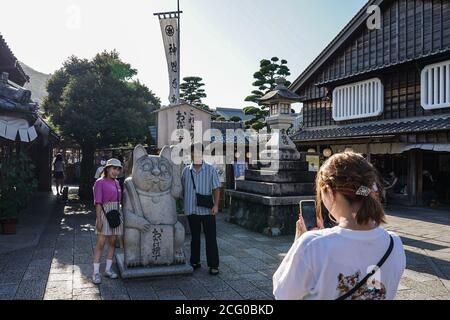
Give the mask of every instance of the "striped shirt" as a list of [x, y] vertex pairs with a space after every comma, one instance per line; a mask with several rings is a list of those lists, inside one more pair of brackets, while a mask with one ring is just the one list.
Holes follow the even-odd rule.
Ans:
[[[211, 209], [201, 207], [197, 207], [195, 193], [198, 193], [204, 195], [211, 195], [213, 191], [221, 186], [219, 176], [216, 169], [212, 166], [204, 162], [201, 168], [198, 172], [194, 169], [192, 164], [184, 168], [182, 174], [182, 180], [184, 199], [184, 211], [186, 215], [211, 215]], [[194, 189], [190, 172], [191, 172], [196, 186], [196, 191]]]

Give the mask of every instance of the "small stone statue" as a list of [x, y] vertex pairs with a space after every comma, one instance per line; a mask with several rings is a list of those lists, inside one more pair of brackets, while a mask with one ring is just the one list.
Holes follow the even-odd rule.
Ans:
[[171, 147], [165, 146], [159, 156], [149, 156], [143, 146], [138, 145], [133, 151], [133, 161], [132, 176], [125, 181], [124, 200], [124, 247], [125, 263], [127, 267], [172, 265], [185, 263], [185, 257], [183, 248], [185, 237], [185, 230], [182, 224], [178, 222], [176, 208], [176, 198], [180, 198], [182, 193], [181, 176], [182, 165], [175, 165], [171, 160]]

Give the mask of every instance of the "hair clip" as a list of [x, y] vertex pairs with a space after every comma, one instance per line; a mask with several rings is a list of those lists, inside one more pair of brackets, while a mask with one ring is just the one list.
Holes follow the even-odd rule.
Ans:
[[361, 186], [356, 192], [356, 195], [361, 196], [368, 197], [372, 191], [371, 189], [365, 186]]

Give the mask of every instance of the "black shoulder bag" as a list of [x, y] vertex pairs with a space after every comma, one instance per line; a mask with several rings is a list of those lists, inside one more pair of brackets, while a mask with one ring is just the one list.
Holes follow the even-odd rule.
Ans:
[[380, 261], [372, 271], [349, 291], [347, 293], [340, 297], [335, 300], [346, 300], [359, 290], [368, 280], [371, 277], [379, 270], [386, 261], [390, 255], [393, 249], [394, 245], [394, 240], [392, 236], [390, 236], [390, 244], [388, 250]]
[[204, 195], [197, 193], [196, 187], [193, 176], [192, 170], [189, 170], [190, 172], [193, 185], [195, 193], [196, 193], [196, 203], [198, 207], [203, 207], [205, 208], [212, 209], [214, 206], [213, 196], [211, 195]]
[[106, 212], [103, 206], [103, 204], [101, 204], [102, 209], [105, 215], [109, 225], [112, 229], [119, 227], [121, 224], [121, 215], [119, 211], [120, 201], [120, 194], [117, 185], [117, 181], [115, 181], [116, 191], [117, 189], [118, 206], [117, 210], [114, 209], [110, 211]]

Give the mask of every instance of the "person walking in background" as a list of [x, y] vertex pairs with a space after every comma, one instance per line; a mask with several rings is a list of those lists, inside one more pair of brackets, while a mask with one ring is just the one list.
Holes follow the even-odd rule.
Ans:
[[425, 205], [429, 206], [433, 208], [437, 208], [439, 206], [437, 194], [436, 189], [436, 182], [429, 170], [424, 170], [422, 171], [423, 191], [423, 197]]
[[273, 277], [273, 293], [277, 300], [343, 300], [347, 299], [358, 300], [394, 300], [406, 263], [405, 251], [400, 237], [380, 227], [385, 221], [385, 215], [377, 194], [378, 175], [376, 170], [363, 156], [350, 152], [335, 155], [328, 159], [318, 172], [316, 180], [316, 199], [317, 212], [321, 215], [321, 207], [322, 201], [331, 216], [339, 225], [333, 228], [307, 232], [302, 216], [297, 222], [296, 240]]
[[203, 144], [193, 144], [191, 147], [191, 156], [192, 164], [184, 168], [182, 174], [182, 180], [184, 200], [184, 209], [188, 219], [191, 232], [191, 252], [190, 263], [193, 268], [197, 269], [201, 267], [200, 258], [201, 231], [202, 225], [205, 235], [207, 263], [211, 275], [219, 275], [219, 255], [216, 234], [216, 216], [219, 210], [220, 190], [220, 181], [219, 176], [215, 168], [203, 161]]
[[[96, 285], [101, 283], [101, 276], [99, 270], [101, 253], [106, 242], [108, 242], [108, 248], [105, 272], [105, 276], [115, 280], [119, 276], [112, 270], [112, 266], [115, 248], [116, 236], [123, 236], [123, 217], [121, 208], [122, 190], [118, 181], [117, 177], [122, 169], [122, 165], [120, 161], [116, 159], [109, 159], [106, 163], [101, 175], [101, 178], [96, 181], [93, 188], [96, 217], [96, 221], [95, 225], [97, 238], [97, 244], [95, 248], [93, 262], [94, 266], [93, 281]], [[120, 212], [120, 224], [116, 227], [112, 227], [106, 215], [114, 210]]]
[[63, 157], [61, 153], [58, 153], [53, 164], [54, 171], [53, 175], [55, 180], [57, 195], [62, 195], [64, 182], [64, 173], [65, 165]]
[[98, 167], [94, 176], [94, 177], [96, 180], [100, 178], [102, 172], [106, 163], [106, 160], [102, 158], [100, 162], [100, 166]]

